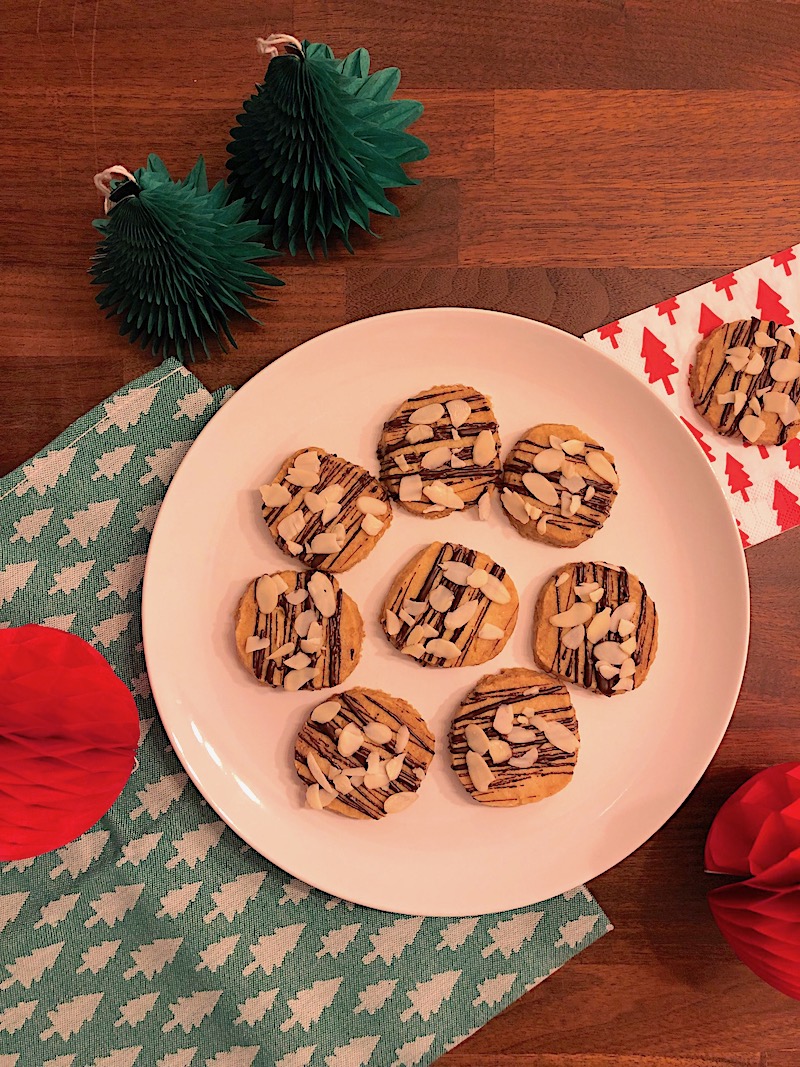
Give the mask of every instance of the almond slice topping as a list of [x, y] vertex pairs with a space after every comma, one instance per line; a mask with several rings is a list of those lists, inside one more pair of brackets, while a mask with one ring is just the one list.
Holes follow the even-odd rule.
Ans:
[[586, 460], [587, 464], [594, 472], [598, 477], [614, 486], [619, 485], [619, 479], [616, 471], [612, 465], [602, 452], [592, 449], [586, 455]]
[[530, 516], [526, 508], [524, 499], [516, 492], [507, 488], [503, 488], [501, 495], [501, 503], [505, 510], [516, 520], [525, 526], [530, 520]]
[[378, 745], [384, 745], [392, 739], [393, 732], [389, 726], [381, 722], [370, 721], [364, 725], [363, 731], [367, 739]]
[[341, 706], [338, 701], [331, 700], [323, 703], [314, 708], [310, 716], [311, 721], [322, 724], [329, 722], [341, 711]]
[[394, 745], [395, 752], [398, 753], [405, 751], [410, 739], [410, 733], [409, 729], [405, 724], [401, 724], [397, 732]]
[[513, 753], [510, 745], [505, 739], [492, 739], [489, 743], [488, 748], [488, 752], [493, 764], [501, 764], [507, 762], [511, 759]]
[[366, 514], [363, 519], [360, 525], [360, 529], [369, 536], [375, 536], [383, 530], [383, 524], [379, 518], [373, 514]]
[[775, 390], [771, 390], [764, 395], [763, 402], [764, 411], [778, 414], [783, 425], [790, 425], [800, 418], [800, 412], [788, 393]]
[[404, 454], [402, 453], [395, 453], [393, 457], [397, 468], [403, 473], [409, 472], [411, 468]]
[[300, 487], [312, 487], [318, 484], [319, 480], [319, 474], [312, 470], [296, 467], [290, 467], [284, 479], [291, 484]]
[[471, 413], [471, 408], [468, 402], [460, 398], [446, 402], [445, 406], [453, 427], [458, 427], [467, 421]]
[[302, 604], [308, 597], [308, 591], [304, 588], [297, 588], [285, 594], [286, 601], [294, 606]]
[[430, 655], [447, 660], [454, 659], [460, 656], [462, 651], [455, 643], [439, 638], [435, 638], [428, 641], [425, 645], [425, 652]]
[[527, 769], [533, 766], [537, 760], [539, 755], [539, 750], [534, 744], [520, 756], [514, 757], [509, 760], [509, 766], [519, 769]]
[[734, 415], [738, 415], [743, 409], [748, 399], [748, 394], [743, 391], [735, 391], [733, 394], [733, 405]]
[[467, 584], [470, 587], [479, 589], [485, 586], [488, 582], [489, 574], [486, 570], [475, 567], [472, 571], [468, 579]]
[[473, 723], [468, 723], [465, 728], [465, 739], [470, 750], [474, 751], [481, 755], [485, 755], [489, 750], [490, 741], [482, 727]]
[[261, 485], [259, 489], [264, 506], [271, 508], [281, 507], [291, 502], [292, 496], [288, 489], [279, 483]]
[[754, 353], [743, 368], [743, 373], [751, 376], [755, 376], [759, 374], [763, 371], [765, 363], [763, 356], [759, 353]]
[[761, 436], [766, 428], [766, 422], [761, 418], [753, 414], [746, 414], [739, 420], [739, 429], [743, 436], [751, 443], [755, 443]]
[[494, 603], [503, 604], [509, 603], [511, 599], [511, 593], [499, 578], [487, 572], [487, 578], [481, 587], [481, 593]]
[[627, 653], [622, 648], [620, 644], [612, 641], [605, 641], [595, 645], [593, 649], [593, 655], [596, 660], [612, 664], [619, 667], [627, 657]]
[[764, 331], [759, 330], [755, 332], [754, 337], [755, 344], [762, 348], [771, 348], [777, 345], [777, 340]]
[[424, 453], [421, 460], [421, 465], [423, 469], [436, 470], [446, 465], [451, 460], [451, 448], [444, 446], [437, 446]]
[[422, 479], [420, 475], [416, 474], [412, 475], [407, 475], [400, 479], [399, 488], [399, 499], [404, 502], [418, 501], [422, 500]]
[[475, 440], [472, 452], [472, 461], [474, 465], [481, 466], [486, 466], [492, 463], [496, 456], [496, 444], [492, 430], [486, 429], [480, 432]]
[[526, 472], [522, 477], [522, 481], [526, 489], [537, 499], [546, 504], [553, 506], [557, 505], [559, 500], [558, 493], [553, 484], [539, 472], [534, 471], [532, 472]]
[[[417, 791], [401, 791], [393, 793], [386, 798], [383, 805], [384, 812], [389, 815], [400, 813], [410, 807], [417, 799]], [[416, 769], [421, 771], [421, 768]]]
[[405, 438], [410, 445], [434, 438], [434, 430], [428, 425], [420, 424], [410, 426]]
[[793, 360], [783, 359], [774, 361], [770, 367], [770, 373], [774, 381], [783, 382], [794, 382], [800, 375], [800, 362]]
[[496, 641], [502, 639], [504, 632], [500, 627], [490, 623], [484, 623], [478, 633], [478, 639], [485, 640]]
[[557, 720], [546, 719], [536, 714], [531, 718], [532, 723], [542, 731], [550, 744], [564, 752], [573, 753], [577, 751], [579, 744], [578, 739], [565, 724]]
[[269, 614], [274, 611], [277, 606], [278, 600], [278, 588], [272, 576], [268, 575], [263, 575], [257, 580], [255, 589], [256, 599], [259, 611], [264, 614]]
[[454, 584], [466, 586], [474, 569], [470, 565], [454, 560], [448, 560], [440, 565], [446, 579]]
[[569, 581], [570, 577], [570, 573], [565, 571], [560, 574], [557, 578], [555, 584], [556, 588], [561, 587], [565, 582]]
[[294, 670], [298, 670], [307, 667], [311, 664], [311, 660], [310, 656], [302, 652], [299, 652], [284, 660], [284, 666]]
[[429, 498], [434, 504], [439, 504], [452, 510], [462, 510], [465, 506], [464, 501], [460, 498], [456, 492], [442, 481], [436, 480], [430, 485], [423, 488], [423, 494]]
[[487, 489], [481, 496], [478, 502], [478, 516], [481, 521], [487, 521], [490, 515], [491, 501], [491, 492]]
[[313, 665], [301, 669], [288, 671], [283, 680], [283, 688], [287, 691], [297, 691], [314, 678], [317, 668]]
[[549, 620], [550, 624], [559, 628], [566, 628], [570, 629], [576, 626], [587, 623], [595, 615], [595, 605], [590, 602], [575, 602], [568, 610], [552, 615]]
[[475, 790], [480, 793], [486, 792], [496, 778], [483, 756], [469, 749], [466, 754], [466, 759], [467, 769], [470, 779]]
[[340, 754], [345, 757], [350, 757], [360, 748], [364, 740], [364, 736], [361, 730], [352, 722], [348, 722], [342, 729], [337, 741], [337, 748]]
[[305, 515], [302, 508], [299, 508], [288, 515], [278, 523], [277, 530], [278, 534], [286, 541], [293, 541], [300, 534], [304, 527], [306, 522]]
[[[252, 635], [247, 637], [245, 644], [245, 652], [247, 654], [266, 649], [270, 647], [271, 642], [269, 637], [260, 637], [256, 635]], [[288, 647], [293, 648], [293, 646]]]
[[611, 618], [611, 609], [607, 607], [596, 614], [587, 627], [586, 636], [590, 644], [596, 644], [600, 641], [605, 638], [609, 631]]
[[437, 612], [444, 612], [449, 611], [454, 599], [454, 593], [450, 590], [440, 584], [435, 587], [429, 595], [428, 601], [430, 606]]
[[457, 609], [449, 612], [445, 617], [445, 628], [452, 630], [461, 629], [471, 620], [478, 610], [479, 606], [478, 598], [461, 603]]
[[545, 474], [552, 473], [559, 470], [564, 462], [564, 453], [559, 449], [549, 448], [537, 453], [533, 461], [533, 465], [536, 471]]
[[561, 642], [564, 647], [574, 650], [581, 646], [585, 640], [586, 632], [585, 625], [581, 624], [566, 631], [561, 637]]
[[410, 413], [408, 421], [413, 425], [422, 424], [430, 424], [437, 421], [445, 415], [445, 409], [441, 403], [432, 403], [416, 409]]
[[396, 636], [399, 632], [402, 625], [401, 621], [393, 610], [386, 608], [384, 615], [384, 625], [387, 633], [391, 636]]
[[364, 514], [371, 514], [377, 516], [381, 516], [385, 515], [388, 509], [388, 504], [383, 500], [376, 497], [366, 495], [362, 495], [356, 499], [356, 508]]

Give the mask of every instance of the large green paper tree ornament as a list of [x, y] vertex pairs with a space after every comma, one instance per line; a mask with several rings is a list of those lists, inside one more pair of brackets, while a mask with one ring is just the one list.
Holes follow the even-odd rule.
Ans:
[[[405, 131], [422, 113], [423, 105], [417, 101], [392, 99], [401, 77], [398, 68], [389, 68], [369, 74], [369, 53], [361, 47], [339, 62], [326, 44], [301, 43], [290, 35], [274, 35], [258, 42], [259, 50], [270, 58], [263, 83], [247, 102], [232, 131], [228, 164], [234, 196], [246, 198], [266, 231], [266, 239], [277, 249], [287, 248], [293, 254], [304, 245], [312, 256], [317, 242], [327, 256], [329, 236], [338, 234], [349, 251], [353, 251], [349, 238], [351, 224], [370, 232], [370, 212], [398, 217], [399, 209], [386, 197], [385, 189], [418, 184], [405, 173], [404, 164], [427, 157], [428, 145]], [[281, 44], [286, 54], [277, 54]]]
[[256, 220], [242, 220], [246, 206], [242, 200], [230, 202], [224, 180], [209, 189], [202, 156], [184, 181], [173, 181], [159, 156], [149, 155], [146, 166], [133, 174], [116, 165], [95, 176], [95, 184], [105, 197], [106, 216], [93, 222], [102, 235], [90, 271], [94, 284], [103, 287], [95, 300], [112, 315], [121, 315], [120, 333], [162, 358], [194, 359], [196, 349], [209, 356], [206, 337], [212, 334], [224, 351], [226, 340], [236, 347], [227, 319], [235, 312], [255, 322], [242, 299], [263, 300], [254, 287], [284, 284], [252, 261], [277, 255], [260, 241], [264, 231]]

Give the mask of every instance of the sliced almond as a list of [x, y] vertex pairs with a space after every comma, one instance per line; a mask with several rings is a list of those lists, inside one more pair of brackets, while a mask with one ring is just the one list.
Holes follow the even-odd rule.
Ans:
[[334, 532], [321, 532], [314, 536], [308, 546], [308, 552], [312, 555], [333, 555], [338, 554], [341, 549], [341, 542]]
[[586, 442], [575, 439], [571, 439], [564, 442], [562, 446], [564, 453], [571, 456], [581, 455], [585, 452], [586, 446]]
[[631, 601], [627, 601], [617, 606], [612, 612], [610, 628], [612, 631], [616, 631], [619, 625], [621, 620], [632, 621], [636, 613], [637, 609], [635, 602]]
[[397, 732], [394, 744], [395, 753], [400, 753], [405, 751], [410, 739], [410, 733], [409, 729], [405, 724], [401, 724]]
[[529, 501], [524, 501], [525, 509], [530, 519], [537, 521], [542, 515], [542, 509], [535, 506]]
[[634, 676], [636, 667], [635, 661], [631, 658], [627, 658], [620, 666], [619, 674], [622, 678]]
[[595, 494], [595, 490], [594, 486], [589, 485], [584, 494], [584, 503], [588, 503], [592, 499]]
[[406, 636], [406, 643], [411, 646], [422, 643], [425, 639], [426, 635], [422, 625], [415, 625]]
[[472, 452], [472, 461], [475, 466], [486, 466], [492, 463], [496, 456], [496, 444], [492, 430], [485, 429], [479, 433], [475, 441]]
[[586, 630], [586, 636], [589, 643], [593, 645], [596, 644], [606, 637], [610, 629], [611, 609], [607, 607], [595, 615], [591, 620]]
[[379, 518], [373, 514], [366, 514], [363, 519], [360, 525], [360, 529], [369, 536], [375, 536], [383, 530], [383, 524]]
[[735, 373], [741, 372], [749, 361], [750, 356], [750, 352], [749, 348], [744, 348], [743, 350], [745, 354], [736, 355], [728, 354], [726, 357], [726, 361]]
[[549, 620], [550, 624], [559, 628], [572, 628], [579, 625], [588, 623], [595, 613], [595, 606], [591, 602], [587, 603], [578, 601], [573, 604], [569, 609], [551, 616]]
[[337, 599], [330, 577], [317, 570], [310, 577], [307, 582], [307, 587], [314, 606], [323, 618], [330, 618], [336, 613]]
[[601, 583], [595, 581], [591, 582], [576, 583], [575, 590], [578, 597], [582, 600], [587, 600], [590, 593], [601, 588]]
[[274, 660], [279, 666], [286, 655], [289, 655], [295, 651], [295, 644], [292, 642], [287, 642], [276, 649], [268, 656], [268, 660]]
[[487, 490], [481, 496], [478, 501], [478, 516], [481, 521], [486, 521], [489, 519], [491, 506], [491, 492]]
[[526, 489], [537, 499], [546, 504], [553, 506], [557, 505], [559, 500], [558, 493], [554, 485], [542, 474], [536, 471], [531, 472], [529, 471], [522, 476], [522, 481]]
[[719, 404], [724, 406], [733, 403], [737, 394], [732, 391], [728, 392], [719, 392], [715, 394], [715, 399]]
[[445, 406], [451, 422], [454, 427], [458, 427], [467, 421], [471, 413], [471, 408], [468, 402], [462, 398], [458, 398], [453, 400], [446, 402]]
[[310, 470], [318, 472], [320, 468], [320, 459], [319, 454], [313, 451], [308, 451], [295, 457], [293, 464], [295, 468]]
[[561, 469], [562, 464], [564, 461], [564, 453], [559, 449], [549, 448], [537, 453], [533, 460], [533, 466], [537, 472], [544, 474], [553, 473]]
[[483, 756], [469, 749], [466, 754], [466, 760], [467, 770], [473, 786], [477, 792], [482, 793], [488, 790], [495, 779], [494, 775]]
[[544, 734], [550, 744], [564, 752], [571, 753], [576, 752], [579, 746], [578, 739], [565, 724], [557, 720], [544, 718], [538, 715], [533, 717], [535, 724]]
[[568, 475], [562, 475], [559, 480], [559, 484], [568, 491], [573, 494], [580, 493], [586, 486], [585, 480], [579, 474]]
[[735, 358], [749, 358], [751, 353], [749, 346], [738, 346], [727, 349], [725, 355], [728, 356], [732, 356]]
[[319, 474], [311, 470], [295, 467], [291, 467], [285, 476], [285, 480], [291, 484], [301, 487], [312, 487], [318, 484], [319, 480]]
[[264, 505], [269, 508], [282, 507], [291, 502], [292, 496], [289, 490], [284, 486], [279, 483], [261, 485], [259, 489]]
[[304, 588], [298, 588], [285, 594], [286, 601], [294, 606], [302, 604], [308, 598], [308, 591]]
[[428, 623], [423, 623], [420, 628], [425, 638], [439, 637], [439, 632], [435, 627]]
[[445, 409], [441, 403], [432, 403], [416, 409], [410, 414], [408, 420], [412, 425], [425, 424], [431, 424], [442, 418], [445, 413]]
[[483, 588], [487, 583], [490, 576], [488, 571], [481, 568], [476, 567], [472, 571], [468, 579], [467, 584], [468, 586], [479, 589]]
[[482, 640], [487, 640], [496, 641], [502, 639], [504, 632], [500, 627], [490, 623], [484, 623], [478, 633], [478, 638]]
[[341, 710], [341, 704], [335, 700], [331, 700], [323, 703], [314, 708], [310, 716], [311, 721], [322, 724], [330, 722]]
[[399, 488], [399, 499], [405, 502], [418, 501], [422, 500], [422, 495], [423, 485], [421, 476], [417, 474], [407, 475], [400, 479]]
[[780, 382], [791, 382], [796, 380], [800, 375], [800, 361], [785, 359], [773, 361], [770, 367], [770, 373], [773, 380]]
[[562, 491], [560, 495], [560, 513], [562, 517], [568, 518], [570, 514], [571, 495], [567, 491]]
[[403, 608], [401, 608], [398, 613], [400, 620], [410, 626], [414, 626], [415, 621], [413, 616], [407, 611]]
[[[383, 806], [384, 812], [388, 815], [401, 813], [410, 807], [417, 799], [417, 791], [401, 791], [390, 794], [385, 800]], [[421, 771], [421, 768], [416, 769]]]
[[488, 752], [493, 764], [497, 765], [507, 762], [511, 759], [513, 753], [510, 745], [506, 740], [500, 739], [492, 739], [489, 743], [488, 748]]
[[421, 424], [417, 424], [410, 427], [406, 434], [406, 441], [410, 444], [416, 444], [434, 438], [434, 431], [429, 425]]
[[277, 531], [280, 537], [287, 541], [294, 541], [304, 528], [306, 521], [305, 515], [302, 508], [298, 508], [279, 522], [277, 526]]
[[347, 795], [351, 793], [353, 788], [353, 779], [342, 773], [333, 778], [333, 785], [336, 790], [336, 792], [342, 795]]
[[778, 414], [783, 425], [790, 425], [800, 418], [800, 412], [788, 393], [775, 390], [770, 390], [764, 395], [763, 402], [764, 411]]
[[561, 644], [565, 647], [574, 650], [581, 646], [585, 640], [586, 632], [585, 625], [581, 624], [568, 630], [561, 635]]
[[463, 469], [469, 467], [470, 463], [464, 460], [454, 452], [450, 455], [450, 466], [454, 469]]
[[447, 660], [454, 659], [461, 655], [461, 650], [455, 643], [439, 638], [435, 638], [428, 641], [425, 645], [425, 652], [430, 655]]
[[381, 722], [370, 721], [364, 726], [363, 731], [367, 739], [378, 745], [384, 745], [392, 739], [393, 732], [389, 726]]
[[582, 502], [581, 496], [577, 495], [572, 495], [570, 502], [569, 509], [571, 515], [576, 514]]
[[763, 356], [759, 353], [754, 353], [744, 367], [742, 372], [750, 376], [755, 376], [759, 374], [763, 371], [765, 363]]
[[360, 748], [364, 741], [364, 736], [359, 727], [352, 722], [348, 722], [342, 729], [337, 741], [337, 748], [340, 754], [345, 757], [350, 757]]
[[431, 485], [423, 487], [423, 494], [429, 498], [435, 504], [440, 504], [452, 510], [462, 510], [465, 506], [463, 501], [456, 492], [442, 481], [436, 480]]
[[309, 666], [311, 662], [311, 658], [306, 654], [302, 652], [298, 652], [292, 656], [285, 659], [283, 665], [293, 670], [298, 670]]
[[317, 668], [313, 665], [301, 669], [289, 671], [284, 677], [283, 682], [283, 688], [287, 691], [297, 691], [314, 678]]
[[321, 515], [321, 520], [323, 525], [327, 525], [337, 517], [341, 511], [341, 504], [337, 502], [327, 502], [324, 506]]
[[509, 766], [518, 769], [527, 769], [533, 766], [537, 760], [539, 755], [539, 749], [534, 745], [519, 756], [509, 759]]
[[617, 631], [623, 638], [628, 636], [635, 631], [635, 627], [632, 621], [624, 618], [621, 618], [618, 623], [617, 627]]
[[288, 584], [279, 573], [278, 574], [271, 576], [277, 590], [279, 596], [286, 593], [289, 588]]
[[739, 420], [739, 429], [743, 436], [751, 443], [757, 442], [766, 428], [766, 422], [761, 418], [753, 414], [746, 414]]
[[386, 609], [384, 613], [384, 626], [388, 635], [391, 636], [395, 636], [399, 633], [402, 624], [401, 621], [395, 613], [390, 609]]
[[446, 465], [450, 461], [451, 455], [451, 448], [444, 446], [438, 446], [422, 454], [421, 465], [423, 469], [434, 470], [438, 469]]
[[389, 788], [390, 784], [389, 780], [383, 768], [378, 771], [374, 772], [368, 772], [364, 777], [363, 785], [366, 789], [373, 790], [384, 790]]
[[311, 655], [315, 655], [322, 650], [322, 638], [309, 639], [301, 639], [300, 646], [302, 651]]
[[388, 760], [384, 765], [384, 771], [389, 781], [393, 781], [397, 779], [402, 772], [406, 754], [401, 752]]
[[595, 667], [596, 671], [604, 678], [608, 680], [618, 675], [620, 670], [620, 665], [614, 665], [604, 661], [598, 661]]
[[748, 403], [748, 406], [750, 410], [754, 415], [759, 416], [761, 415], [761, 405], [756, 397], [751, 397]]
[[620, 643], [620, 647], [627, 655], [631, 655], [636, 650], [637, 642], [635, 636], [632, 636]]
[[415, 618], [424, 613], [428, 604], [424, 601], [406, 599], [403, 603], [403, 609], [410, 615]]
[[245, 653], [249, 654], [269, 648], [272, 640], [268, 637], [260, 637], [253, 635], [246, 638], [245, 645]]
[[544, 535], [546, 531], [548, 520], [548, 515], [542, 515], [538, 520], [536, 526], [536, 530], [540, 535]]
[[336, 482], [324, 486], [319, 490], [319, 494], [325, 502], [339, 502], [342, 498], [344, 494], [344, 486], [340, 483]]
[[555, 584], [556, 588], [560, 587], [566, 583], [570, 578], [570, 573], [565, 571], [560, 574], [557, 578]]
[[465, 739], [469, 749], [484, 756], [489, 750], [490, 743], [488, 737], [483, 729], [478, 724], [470, 723], [465, 726]]
[[514, 714], [512, 705], [502, 704], [496, 710], [493, 722], [494, 729], [499, 733], [505, 735], [509, 733], [513, 727], [514, 723]]
[[259, 612], [265, 614], [269, 614], [274, 611], [277, 606], [278, 600], [278, 589], [271, 575], [263, 575], [257, 580], [255, 588], [255, 594]]
[[586, 460], [587, 464], [598, 477], [614, 486], [619, 485], [619, 479], [615, 469], [602, 452], [595, 449], [590, 449], [586, 455]]
[[445, 617], [445, 628], [452, 630], [461, 629], [471, 620], [478, 610], [480, 605], [478, 599], [473, 599], [462, 603], [454, 610], [449, 612]]
[[494, 603], [503, 604], [509, 603], [511, 599], [511, 593], [499, 578], [487, 572], [487, 580], [481, 587], [481, 593]]
[[794, 344], [795, 336], [794, 332], [787, 325], [781, 325], [775, 330], [775, 338], [790, 346]]
[[506, 736], [508, 741], [515, 743], [521, 743], [536, 741], [537, 735], [536, 730], [521, 726], [514, 726]]
[[454, 584], [466, 586], [474, 569], [470, 565], [454, 560], [449, 560], [439, 565], [446, 579]]
[[315, 619], [314, 610], [308, 609], [299, 613], [294, 620], [294, 629], [298, 636], [302, 638], [307, 637], [311, 626]]
[[325, 793], [321, 790], [319, 785], [315, 783], [306, 788], [305, 800], [306, 806], [314, 810], [323, 810], [334, 798], [331, 794]]
[[410, 471], [411, 467], [403, 453], [397, 453], [392, 455], [398, 470], [399, 469], [401, 473], [406, 473]]
[[563, 450], [564, 441], [556, 435], [549, 435], [549, 441], [550, 447], [554, 449]]
[[735, 391], [733, 394], [733, 407], [734, 415], [738, 415], [743, 409], [748, 399], [748, 394], [743, 391]]
[[424, 655], [426, 651], [425, 646], [421, 643], [414, 644], [406, 644], [401, 650], [402, 654], [410, 656], [417, 659]]
[[438, 612], [444, 612], [449, 611], [454, 599], [454, 593], [440, 584], [433, 589], [429, 595], [428, 601], [431, 608]]
[[620, 679], [612, 688], [615, 692], [630, 691], [634, 688], [634, 681], [633, 677], [620, 678]]
[[433, 504], [426, 506], [423, 510], [423, 514], [438, 513], [446, 511], [447, 509], [444, 505], [440, 504]]
[[322, 770], [316, 756], [313, 751], [309, 751], [306, 756], [306, 764], [310, 774], [314, 777], [321, 789], [326, 791], [335, 795], [336, 791], [334, 786], [328, 780]]
[[627, 658], [627, 654], [622, 648], [620, 644], [615, 642], [607, 641], [596, 644], [593, 649], [593, 655], [596, 660], [612, 664], [618, 667]]
[[310, 513], [315, 514], [322, 512], [328, 502], [323, 496], [312, 491], [308, 490], [303, 497], [303, 502]]
[[777, 340], [764, 331], [759, 330], [755, 332], [754, 337], [755, 344], [762, 348], [771, 348], [777, 345]]
[[599, 589], [594, 591], [589, 594], [589, 600], [596, 604], [602, 599], [606, 592], [602, 589]]
[[505, 510], [515, 519], [523, 525], [527, 524], [530, 520], [530, 516], [525, 506], [525, 502], [519, 494], [512, 490], [504, 488], [501, 494], [501, 503]]

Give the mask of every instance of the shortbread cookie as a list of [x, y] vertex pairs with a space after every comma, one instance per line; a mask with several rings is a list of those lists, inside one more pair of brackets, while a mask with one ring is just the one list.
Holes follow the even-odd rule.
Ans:
[[787, 326], [754, 318], [723, 324], [700, 342], [690, 372], [689, 382], [694, 404], [699, 413], [723, 436], [741, 436], [751, 443], [766, 446], [786, 443], [800, 432], [800, 336]]
[[403, 811], [414, 802], [434, 754], [434, 736], [419, 713], [406, 701], [374, 689], [356, 688], [337, 694], [315, 708], [297, 736], [294, 767], [306, 786], [306, 805], [315, 809], [327, 809], [349, 817], [377, 819]]
[[381, 622], [390, 644], [426, 667], [454, 667], [480, 664], [495, 657], [504, 647], [516, 624], [519, 603], [516, 588], [505, 570], [486, 555], [457, 544], [435, 542], [418, 553], [400, 572], [392, 585], [381, 612]]
[[381, 482], [408, 512], [428, 518], [438, 518], [480, 503], [480, 518], [487, 518], [491, 495], [499, 479], [500, 470], [498, 426], [489, 399], [469, 386], [451, 385], [436, 387], [415, 395], [401, 405], [384, 425], [378, 447]]
[[569, 785], [577, 761], [580, 738], [577, 720], [566, 688], [548, 675], [527, 669], [511, 668], [483, 677], [463, 701], [452, 723], [449, 736], [452, 766], [463, 786], [476, 801], [492, 806], [516, 806], [541, 800], [553, 795]]
[[562, 424], [542, 424], [531, 428], [517, 441], [506, 459], [503, 470], [501, 501], [508, 520], [522, 536], [560, 547], [574, 547], [584, 542], [602, 527], [617, 496], [619, 481], [612, 454], [576, 426]]
[[284, 462], [272, 483], [260, 487], [263, 517], [279, 548], [305, 565], [330, 572], [347, 571], [370, 553], [391, 523], [392, 511], [389, 496], [383, 486], [365, 469], [315, 446], [295, 452]]
[[338, 685], [350, 675], [359, 660], [364, 633], [362, 619], [357, 605], [340, 587], [335, 578], [320, 571], [284, 571], [256, 579], [248, 586], [239, 604], [236, 615], [236, 644], [241, 661], [259, 682], [290, 691], [301, 689], [322, 689]]
[[640, 580], [624, 568], [601, 562], [571, 563], [557, 570], [545, 584], [538, 597], [534, 619], [533, 650], [536, 661], [543, 669], [568, 682], [611, 696], [638, 688], [644, 681], [656, 654], [658, 623], [655, 605]]

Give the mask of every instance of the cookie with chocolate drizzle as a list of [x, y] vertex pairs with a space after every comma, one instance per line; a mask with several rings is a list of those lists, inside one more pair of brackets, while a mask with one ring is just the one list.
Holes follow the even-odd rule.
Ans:
[[619, 480], [613, 455], [576, 426], [562, 424], [541, 424], [528, 429], [511, 449], [503, 467], [501, 502], [506, 516], [514, 528], [524, 537], [560, 547], [576, 547], [598, 531], [608, 517], [618, 492]]
[[519, 602], [516, 587], [506, 571], [485, 554], [457, 544], [434, 542], [416, 554], [399, 573], [391, 587], [381, 612], [381, 624], [390, 644], [425, 667], [454, 667], [480, 664], [496, 656], [504, 647], [516, 624]]
[[240, 660], [260, 683], [289, 691], [304, 689], [318, 690], [338, 685], [351, 674], [359, 660], [364, 633], [363, 622], [357, 605], [340, 587], [335, 578], [320, 571], [284, 571], [259, 577], [249, 584], [239, 603], [236, 614], [235, 639]]
[[500, 441], [497, 422], [489, 398], [471, 387], [460, 384], [434, 387], [417, 394], [401, 404], [384, 424], [377, 450], [380, 463], [380, 479], [389, 492], [407, 511], [425, 518], [439, 518], [478, 504], [481, 519], [488, 518], [490, 500], [500, 475]]
[[787, 326], [755, 318], [722, 324], [700, 342], [690, 372], [689, 382], [693, 401], [697, 411], [722, 436], [741, 436], [750, 443], [767, 446], [784, 444], [800, 432], [800, 336]]
[[543, 586], [534, 609], [533, 652], [537, 663], [542, 669], [563, 680], [610, 697], [638, 688], [644, 682], [657, 652], [658, 620], [655, 605], [641, 581], [624, 568], [601, 562], [570, 563], [556, 571]]
[[272, 482], [261, 486], [262, 515], [278, 547], [288, 555], [305, 565], [329, 572], [342, 572], [348, 570], [368, 555], [389, 527], [392, 517], [390, 498], [385, 488], [366, 469], [317, 447], [310, 447], [296, 452], [286, 459]]
[[570, 783], [577, 762], [580, 739], [577, 719], [567, 689], [552, 677], [529, 669], [511, 668], [483, 677], [463, 701], [452, 722], [449, 737], [452, 766], [462, 785], [475, 800], [491, 806], [509, 807], [539, 801], [557, 793]]
[[317, 810], [326, 809], [352, 818], [377, 819], [403, 811], [415, 801], [434, 754], [435, 738], [419, 712], [404, 700], [374, 689], [354, 688], [337, 694], [313, 709], [298, 735], [295, 748], [295, 769], [306, 786], [306, 806]]

